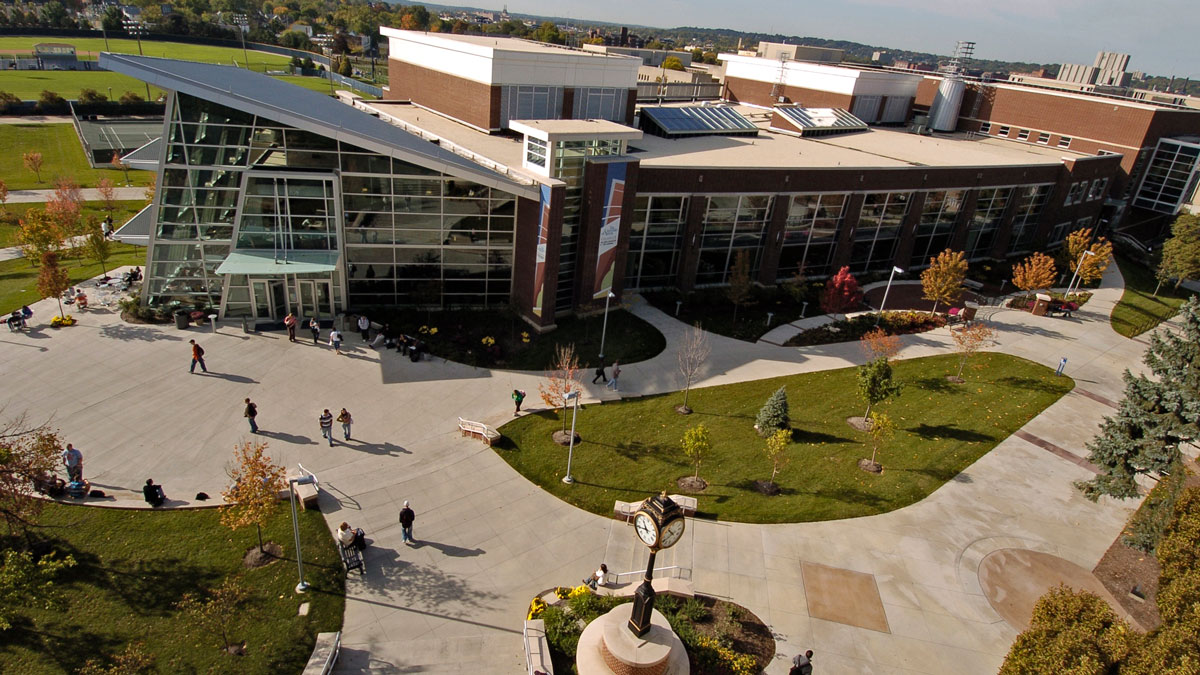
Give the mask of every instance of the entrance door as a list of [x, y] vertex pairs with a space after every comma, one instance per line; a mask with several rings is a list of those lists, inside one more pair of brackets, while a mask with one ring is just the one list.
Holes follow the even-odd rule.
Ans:
[[299, 317], [305, 320], [311, 317], [330, 319], [333, 315], [332, 298], [332, 283], [328, 281], [314, 280], [298, 280]]
[[287, 312], [286, 286], [283, 280], [251, 280], [252, 303], [256, 320], [268, 320], [272, 321], [281, 320]]

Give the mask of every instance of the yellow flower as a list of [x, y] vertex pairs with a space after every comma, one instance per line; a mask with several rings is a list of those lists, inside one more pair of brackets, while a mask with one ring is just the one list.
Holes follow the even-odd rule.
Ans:
[[429, 334], [432, 335], [436, 335], [438, 331], [438, 327], [433, 327], [429, 329]]

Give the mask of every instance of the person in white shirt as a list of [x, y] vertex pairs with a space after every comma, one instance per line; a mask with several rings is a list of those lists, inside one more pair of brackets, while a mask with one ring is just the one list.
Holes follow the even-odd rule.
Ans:
[[587, 579], [585, 581], [592, 590], [596, 590], [598, 586], [605, 586], [608, 569], [606, 564], [602, 563], [596, 572]]
[[352, 528], [345, 522], [341, 523], [337, 532], [337, 538], [340, 544], [344, 547], [348, 547], [353, 546], [361, 550], [365, 548], [365, 534], [361, 528], [358, 529]]
[[363, 341], [369, 343], [370, 337], [370, 320], [364, 315], [360, 315], [358, 318], [357, 325], [362, 337]]

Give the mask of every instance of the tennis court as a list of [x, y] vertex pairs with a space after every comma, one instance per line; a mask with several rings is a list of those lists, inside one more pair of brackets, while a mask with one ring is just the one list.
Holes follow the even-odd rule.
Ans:
[[162, 136], [163, 119], [146, 118], [128, 119], [99, 119], [79, 119], [77, 123], [83, 141], [86, 154], [94, 167], [107, 165], [111, 160], [114, 151], [124, 154]]

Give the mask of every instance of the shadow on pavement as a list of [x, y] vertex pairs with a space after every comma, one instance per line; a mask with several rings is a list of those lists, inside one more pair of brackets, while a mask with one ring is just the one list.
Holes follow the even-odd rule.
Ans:
[[163, 340], [180, 341], [184, 338], [165, 333], [158, 327], [124, 325], [117, 324], [102, 327], [98, 333], [103, 337], [127, 341], [144, 341], [149, 342]]
[[389, 442], [379, 443], [366, 443], [353, 438], [349, 441], [342, 441], [345, 446], [364, 451], [373, 454], [394, 456], [401, 454], [413, 454], [404, 447]]
[[473, 557], [487, 553], [483, 549], [477, 548], [471, 549], [425, 540], [414, 540], [413, 548], [423, 548], [428, 546], [438, 550], [444, 555], [452, 557]]
[[277, 431], [265, 430], [260, 428], [258, 435], [259, 435], [298, 445], [314, 444], [315, 442], [306, 436], [290, 434]]
[[249, 377], [214, 371], [208, 371], [201, 374], [203, 374], [212, 377], [229, 381], [236, 383], [247, 384], [257, 384], [259, 382]]

